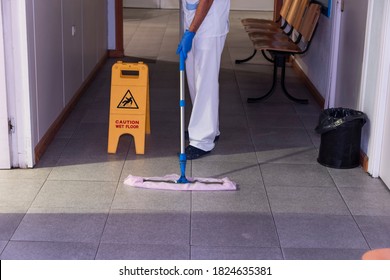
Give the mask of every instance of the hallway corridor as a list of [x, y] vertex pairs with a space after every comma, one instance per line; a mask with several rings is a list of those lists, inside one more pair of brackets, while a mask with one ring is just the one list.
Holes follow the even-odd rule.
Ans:
[[187, 163], [188, 175], [196, 177], [228, 177], [239, 185], [239, 190], [232, 192], [178, 192], [138, 189], [122, 184], [129, 174], [144, 176], [159, 176], [179, 172], [177, 153], [179, 149], [179, 82], [178, 59], [175, 53], [178, 41], [179, 12], [171, 10], [124, 9], [124, 23], [125, 61], [135, 62], [143, 61], [149, 66], [150, 78], [151, 134], [146, 137], [145, 155], [135, 155], [132, 137], [122, 136], [116, 155], [107, 154], [108, 125], [111, 67], [116, 60], [108, 60], [63, 126], [36, 167], [29, 170], [0, 170], [0, 259], [182, 259], [290, 259], [359, 259], [364, 252], [372, 248], [390, 247], [390, 192], [381, 180], [371, 178], [360, 168], [344, 170], [327, 168], [317, 163], [320, 136], [314, 131], [321, 109], [302, 82], [291, 68], [287, 69], [287, 85], [293, 95], [310, 99], [308, 105], [293, 104], [279, 90], [267, 101], [256, 104], [245, 103], [247, 98], [263, 93], [271, 86], [272, 66], [259, 55], [247, 64], [235, 65], [235, 59], [244, 58], [252, 52], [252, 46], [240, 23], [242, 17], [254, 16], [271, 17], [271, 13], [231, 12], [231, 28], [223, 54], [220, 78], [220, 121], [221, 135], [216, 147], [208, 156]]

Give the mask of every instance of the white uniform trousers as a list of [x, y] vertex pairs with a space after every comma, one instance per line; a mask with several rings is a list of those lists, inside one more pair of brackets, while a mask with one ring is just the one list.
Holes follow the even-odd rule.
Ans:
[[188, 57], [186, 61], [186, 73], [192, 104], [193, 105], [188, 129], [190, 142], [190, 145], [206, 151], [212, 150], [215, 146], [214, 141], [215, 137], [220, 134], [219, 127], [219, 73], [222, 53], [226, 39], [226, 35], [215, 37], [195, 37], [193, 43], [192, 50], [188, 53]]

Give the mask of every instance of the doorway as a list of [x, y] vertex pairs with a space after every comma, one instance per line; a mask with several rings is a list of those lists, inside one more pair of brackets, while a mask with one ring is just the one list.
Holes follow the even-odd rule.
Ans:
[[6, 91], [5, 61], [4, 40], [3, 31], [3, 27], [2, 8], [0, 4], [0, 152], [1, 150], [0, 157], [0, 169], [8, 169], [11, 167], [10, 150], [10, 145], [8, 129], [9, 128], [8, 121], [8, 111]]

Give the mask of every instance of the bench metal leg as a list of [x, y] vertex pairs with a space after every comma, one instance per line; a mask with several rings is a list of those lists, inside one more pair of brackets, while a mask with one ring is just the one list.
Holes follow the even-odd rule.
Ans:
[[281, 84], [283, 92], [287, 97], [288, 98], [294, 102], [301, 104], [308, 104], [308, 100], [306, 99], [300, 99], [293, 96], [287, 91], [285, 84], [285, 79], [286, 61], [287, 57], [290, 57], [287, 55], [281, 55], [275, 54], [274, 59], [273, 82], [271, 89], [264, 95], [259, 97], [253, 98], [248, 98], [247, 101], [249, 103], [254, 103], [265, 100], [271, 96], [275, 89], [277, 80], [278, 70], [279, 66], [282, 70], [281, 71]]
[[274, 63], [273, 78], [273, 82], [270, 90], [264, 95], [259, 97], [253, 98], [248, 98], [247, 101], [249, 103], [254, 103], [262, 101], [270, 97], [272, 94], [276, 86], [277, 78], [277, 73], [278, 67], [276, 62]]
[[257, 51], [255, 48], [254, 51], [252, 55], [251, 55], [247, 58], [240, 60], [235, 60], [235, 63], [238, 64], [244, 63], [250, 60], [256, 55]]
[[285, 75], [286, 65], [285, 67], [286, 62], [286, 58], [283, 58], [283, 63], [281, 77], [281, 84], [284, 94], [291, 100], [297, 103], [302, 104], [308, 104], [308, 100], [306, 99], [300, 99], [295, 97], [290, 94], [289, 93], [286, 88], [285, 83]]

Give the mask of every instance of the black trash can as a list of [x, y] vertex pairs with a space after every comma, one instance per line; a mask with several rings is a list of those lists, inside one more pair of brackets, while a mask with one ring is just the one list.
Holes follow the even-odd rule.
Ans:
[[315, 128], [316, 132], [321, 134], [321, 140], [319, 154], [317, 161], [321, 164], [328, 167], [343, 169], [354, 168], [360, 165], [360, 156], [361, 130], [367, 119], [366, 115], [362, 112], [344, 108], [331, 108], [325, 110], [321, 113], [317, 127]]

